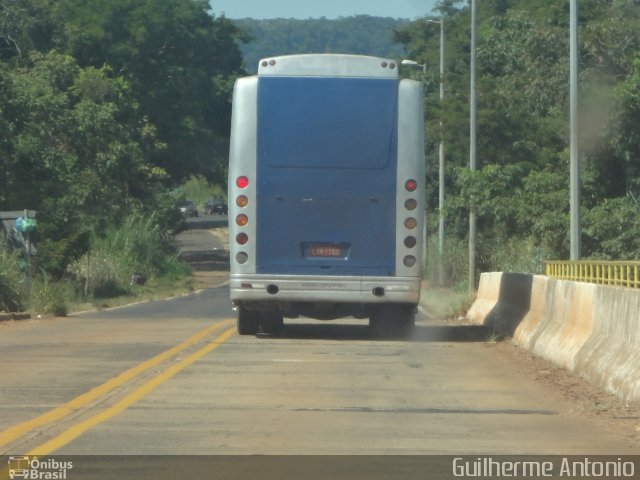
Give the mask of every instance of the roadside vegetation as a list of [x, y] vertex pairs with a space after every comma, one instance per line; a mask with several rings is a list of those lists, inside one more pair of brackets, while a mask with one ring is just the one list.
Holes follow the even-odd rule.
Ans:
[[[430, 284], [465, 292], [469, 210], [473, 206], [478, 216], [478, 271], [502, 270], [540, 272], [545, 260], [569, 258], [569, 3], [552, 0], [483, 0], [478, 7], [478, 171], [469, 173], [469, 59], [470, 14], [467, 0], [440, 0], [431, 18], [398, 21], [361, 16], [346, 19], [237, 21], [211, 15], [208, 0], [179, 0], [86, 2], [79, 0], [4, 0], [0, 10], [0, 210], [37, 210], [38, 230], [32, 235], [39, 251], [27, 266], [25, 257], [0, 245], [0, 309], [62, 314], [74, 301], [101, 303], [108, 297], [137, 295], [155, 285], [187, 284], [188, 273], [168, 241], [179, 219], [175, 202], [186, 197], [199, 205], [212, 196], [225, 198], [231, 92], [235, 78], [246, 74], [244, 56], [278, 55], [314, 52], [364, 53], [407, 58], [427, 66], [426, 73], [403, 66], [400, 74], [423, 82], [425, 90], [428, 232], [437, 237], [439, 213], [445, 218], [445, 240], [442, 255], [434, 237], [429, 242], [426, 275]], [[640, 258], [640, 28], [640, 10], [633, 0], [591, 0], [580, 2], [581, 213], [583, 257], [624, 260]], [[438, 213], [438, 143], [445, 142], [445, 209]], [[443, 18], [445, 25], [444, 101], [439, 100], [439, 26], [432, 22]], [[147, 278], [144, 285], [130, 281], [135, 272]]]
[[10, 251], [4, 248], [0, 248], [0, 311], [21, 311], [25, 305], [26, 295], [26, 285], [20, 280], [23, 276], [18, 254]]
[[109, 230], [104, 237], [92, 237], [89, 251], [69, 265], [69, 271], [82, 287], [83, 297], [91, 296], [101, 298], [107, 298], [122, 295], [131, 294], [134, 286], [158, 278], [177, 279], [189, 273], [188, 267], [179, 260], [177, 253], [170, 246], [154, 214], [148, 215], [132, 214], [125, 218], [120, 227]]
[[32, 258], [32, 269], [26, 268], [17, 252], [0, 249], [0, 311], [21, 311], [26, 309], [41, 314], [66, 315], [70, 308], [82, 305], [88, 308], [92, 305], [104, 306], [112, 303], [108, 300], [118, 297], [135, 297], [152, 288], [175, 283], [185, 279], [190, 273], [189, 267], [180, 260], [177, 252], [172, 246], [155, 213], [147, 215], [139, 213], [127, 216], [120, 225], [107, 229], [102, 236], [90, 235], [85, 253], [69, 263], [63, 275], [55, 277], [42, 268], [38, 256]]
[[444, 287], [439, 287], [425, 282], [421, 291], [420, 304], [427, 312], [435, 318], [450, 320], [456, 320], [460, 317], [464, 317], [475, 299], [475, 295], [469, 293], [467, 289]]
[[68, 263], [64, 273], [55, 277], [41, 266], [46, 262], [39, 258], [40, 254], [30, 258], [30, 269], [23, 252], [0, 247], [0, 311], [16, 312], [26, 310], [39, 314], [66, 315], [70, 310], [98, 308], [113, 306], [143, 298], [155, 298], [191, 291], [199, 285], [191, 278], [191, 268], [180, 259], [178, 251], [172, 245], [173, 231], [179, 231], [182, 218], [174, 207], [175, 201], [186, 198], [193, 199], [200, 203], [213, 196], [225, 197], [223, 186], [209, 183], [203, 176], [194, 175], [167, 196], [167, 206], [165, 210], [157, 210], [150, 213], [140, 210], [128, 214], [121, 221], [107, 228], [99, 236], [96, 232], [89, 234], [85, 252]]
[[206, 178], [200, 175], [193, 175], [174, 191], [174, 195], [194, 201], [199, 208], [202, 208], [205, 202], [212, 197], [226, 199], [226, 185], [216, 184], [212, 184], [207, 181]]

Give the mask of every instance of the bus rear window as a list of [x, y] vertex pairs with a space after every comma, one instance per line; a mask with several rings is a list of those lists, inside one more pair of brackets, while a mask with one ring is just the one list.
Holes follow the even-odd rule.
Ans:
[[397, 137], [397, 80], [393, 79], [310, 77], [263, 77], [259, 79], [258, 102], [258, 160], [274, 167], [313, 168], [379, 169], [386, 168], [396, 147]]

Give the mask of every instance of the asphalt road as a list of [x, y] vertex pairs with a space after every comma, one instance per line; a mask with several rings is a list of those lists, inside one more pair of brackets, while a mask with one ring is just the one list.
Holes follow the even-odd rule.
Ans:
[[[348, 319], [332, 322], [289, 320], [279, 336], [237, 336], [227, 287], [224, 283], [186, 296], [59, 318], [0, 322], [0, 455], [418, 455], [550, 455], [639, 454], [638, 446], [612, 427], [570, 414], [573, 406], [526, 378], [497, 354], [482, 327], [452, 325], [420, 315], [413, 338], [405, 340], [377, 340], [371, 337], [365, 321]], [[200, 237], [207, 245], [195, 241], [190, 250], [206, 252], [213, 235], [196, 220], [186, 234]]]

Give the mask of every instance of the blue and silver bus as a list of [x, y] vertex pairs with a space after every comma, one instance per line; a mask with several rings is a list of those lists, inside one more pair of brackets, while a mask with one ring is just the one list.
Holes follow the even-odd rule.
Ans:
[[422, 88], [419, 82], [399, 78], [397, 63], [392, 60], [358, 55], [310, 54], [261, 59], [257, 75], [238, 79], [234, 87], [229, 168], [230, 293], [238, 314], [237, 327], [239, 334], [271, 333], [281, 331], [284, 318], [306, 317], [327, 320], [348, 316], [368, 318], [371, 327], [411, 328], [420, 294], [424, 209], [424, 141]]

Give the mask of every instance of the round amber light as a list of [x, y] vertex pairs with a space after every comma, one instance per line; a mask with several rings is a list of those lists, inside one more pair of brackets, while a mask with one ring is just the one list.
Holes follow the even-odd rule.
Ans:
[[417, 201], [414, 199], [407, 199], [404, 204], [406, 209], [409, 210], [413, 210], [417, 208]]
[[242, 214], [241, 214], [236, 217], [236, 224], [240, 226], [246, 226], [248, 223], [248, 218], [246, 215]]
[[415, 218], [411, 217], [410, 217], [406, 219], [405, 218], [404, 225], [408, 230], [415, 229], [417, 225], [417, 221]]
[[248, 197], [241, 195], [236, 198], [236, 204], [237, 206], [242, 208], [247, 206], [248, 204]]

